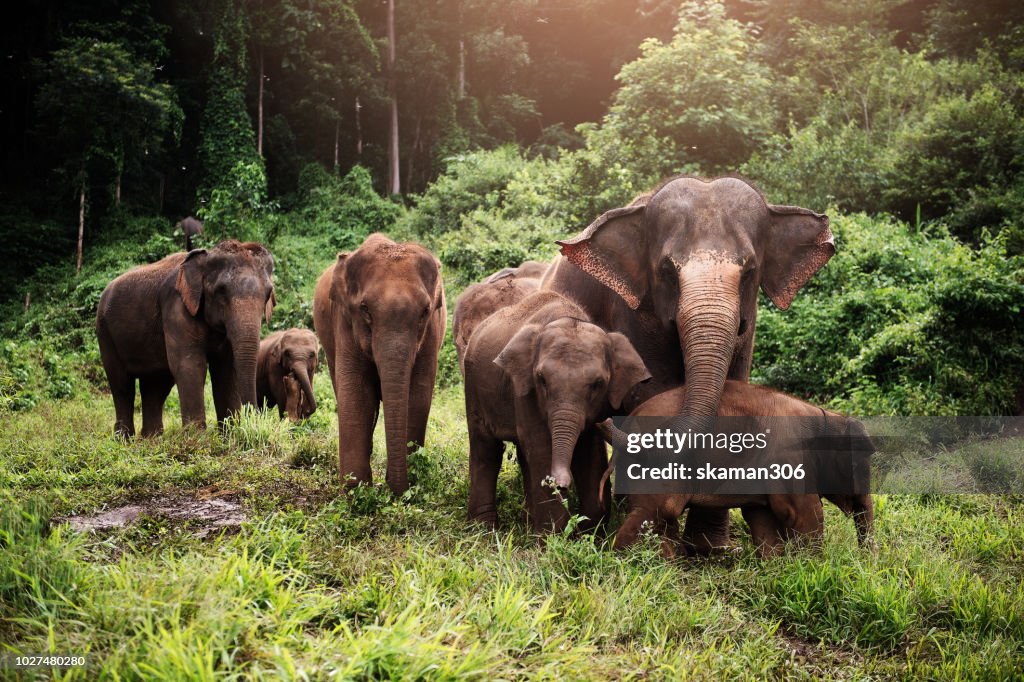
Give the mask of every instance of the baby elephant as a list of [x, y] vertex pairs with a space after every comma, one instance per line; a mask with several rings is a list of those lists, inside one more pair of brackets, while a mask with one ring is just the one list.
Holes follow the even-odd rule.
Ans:
[[[763, 557], [777, 555], [786, 540], [793, 539], [814, 542], [820, 540], [823, 530], [823, 512], [818, 494], [641, 494], [629, 495], [630, 511], [615, 537], [614, 548], [621, 549], [634, 544], [645, 524], [661, 533], [663, 556], [675, 556], [677, 519], [687, 507], [720, 508], [740, 508], [750, 528], [753, 542]], [[870, 443], [863, 425], [856, 419], [846, 418], [772, 389], [739, 381], [726, 381], [718, 417], [799, 417], [821, 420], [821, 433], [836, 433], [837, 420], [845, 420], [846, 435], [857, 438], [861, 443]], [[855, 519], [859, 542], [862, 546], [870, 545], [873, 528], [873, 504], [871, 494], [824, 494], [826, 498]], [[680, 413], [685, 402], [686, 386], [680, 386], [650, 398], [634, 410], [631, 416], [672, 416]], [[597, 427], [610, 442], [624, 442], [625, 435], [608, 420]], [[794, 457], [781, 453], [772, 461], [789, 461], [795, 465]], [[863, 452], [864, 458], [856, 464], [867, 466], [870, 452]], [[802, 420], [796, 428], [807, 428], [807, 420]]]
[[274, 332], [261, 341], [257, 361], [257, 405], [269, 407], [277, 406], [281, 418], [287, 413], [290, 420], [296, 422], [308, 418], [317, 408], [312, 384], [317, 364], [318, 342], [314, 333], [306, 329], [293, 328], [286, 330]]
[[608, 515], [608, 497], [600, 497], [601, 476], [608, 463], [604, 444], [591, 425], [611, 414], [635, 385], [651, 377], [629, 340], [619, 333], [608, 333], [592, 323], [578, 306], [554, 292], [538, 292], [511, 306], [499, 310], [482, 322], [471, 337], [465, 356], [465, 396], [470, 439], [470, 489], [468, 506], [470, 518], [492, 526], [496, 525], [496, 485], [503, 454], [503, 440], [515, 443], [524, 483], [527, 514], [533, 529], [540, 532], [565, 529], [569, 516], [554, 488], [567, 489], [575, 480], [582, 514], [587, 517], [584, 529], [604, 522]]

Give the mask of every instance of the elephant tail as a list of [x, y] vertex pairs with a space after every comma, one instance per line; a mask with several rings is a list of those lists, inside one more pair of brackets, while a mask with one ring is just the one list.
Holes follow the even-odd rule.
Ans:
[[599, 503], [603, 505], [604, 501], [603, 497], [605, 486], [614, 468], [616, 446], [624, 447], [626, 443], [626, 434], [615, 426], [611, 418], [595, 424], [597, 430], [605, 441], [612, 446], [612, 454], [609, 460], [608, 465], [602, 476], [599, 485]]

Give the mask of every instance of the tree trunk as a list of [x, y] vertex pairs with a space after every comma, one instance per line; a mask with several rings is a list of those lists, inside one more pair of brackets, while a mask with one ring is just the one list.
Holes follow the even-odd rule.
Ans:
[[464, 39], [459, 39], [459, 62], [457, 82], [458, 83], [457, 92], [458, 99], [463, 99], [465, 96], [465, 50]]
[[78, 232], [76, 252], [76, 277], [80, 272], [83, 258], [84, 224], [86, 193], [86, 179], [83, 172], [79, 192], [79, 217]]
[[257, 106], [257, 149], [258, 153], [262, 158], [263, 152], [263, 140], [264, 118], [263, 110], [264, 88], [264, 53], [262, 45], [259, 51], [259, 76]]
[[334, 137], [333, 160], [333, 168], [336, 173], [339, 166], [339, 145], [340, 123], [340, 119], [336, 119], [335, 126]]
[[165, 197], [165, 185], [166, 177], [164, 173], [159, 173], [158, 205], [158, 214], [162, 214], [163, 212]]
[[121, 202], [122, 182], [122, 173], [118, 171], [115, 182], [115, 206], [119, 207]]
[[397, 194], [401, 192], [400, 171], [399, 142], [397, 88], [395, 70], [396, 43], [394, 19], [395, 11], [395, 0], [388, 0], [387, 26], [388, 40], [388, 55], [387, 59], [389, 76], [390, 122], [388, 153], [389, 161], [388, 184], [388, 193]]
[[363, 149], [363, 144], [361, 124], [361, 104], [358, 96], [355, 97], [355, 114], [356, 140], [356, 150], [357, 156], [361, 157]]

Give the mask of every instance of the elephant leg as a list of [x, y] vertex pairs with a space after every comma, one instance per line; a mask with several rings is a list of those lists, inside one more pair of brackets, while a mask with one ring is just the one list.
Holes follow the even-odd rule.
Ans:
[[135, 436], [134, 413], [135, 391], [135, 379], [127, 376], [118, 376], [115, 382], [108, 371], [108, 377], [115, 409], [115, 435], [127, 439]]
[[421, 447], [425, 442], [425, 438], [432, 401], [437, 368], [437, 361], [436, 352], [432, 353], [428, 349], [424, 349], [418, 356], [412, 369], [408, 410], [407, 432], [409, 441]]
[[762, 558], [769, 558], [778, 554], [781, 550], [783, 543], [782, 529], [776, 517], [770, 509], [764, 506], [750, 505], [742, 508], [742, 514], [750, 529], [753, 544]]
[[536, 467], [530, 467], [528, 479], [523, 484], [529, 488], [529, 497], [531, 504], [528, 510], [531, 527], [535, 533], [542, 533], [561, 532], [568, 526], [569, 514], [562, 496], [545, 485], [546, 469], [538, 471]]
[[209, 366], [213, 398], [218, 422], [220, 424], [240, 410], [241, 402], [236, 380], [233, 359], [229, 356], [221, 356], [213, 359]]
[[339, 439], [339, 476], [342, 483], [349, 487], [364, 483], [372, 483], [371, 457], [372, 451], [372, 438], [378, 415], [381, 398], [378, 380], [375, 371], [371, 366], [352, 360], [338, 364], [336, 400], [337, 404]]
[[632, 507], [629, 513], [616, 533], [613, 548], [617, 550], [625, 549], [636, 543], [642, 533], [648, 528], [653, 529], [656, 521], [654, 511], [645, 504], [633, 504], [634, 500], [631, 500]]
[[146, 437], [160, 434], [163, 430], [163, 413], [164, 405], [169, 394], [174, 385], [173, 376], [160, 374], [149, 376], [139, 379], [142, 407], [142, 436]]
[[503, 445], [501, 441], [490, 436], [479, 426], [470, 428], [469, 485], [468, 510], [470, 519], [493, 528], [497, 525], [496, 490], [498, 477], [502, 463]]
[[178, 391], [183, 426], [193, 425], [201, 429], [206, 428], [205, 399], [204, 395], [207, 364], [205, 355], [197, 352], [176, 357], [168, 357], [171, 361], [171, 368]]
[[580, 525], [581, 530], [586, 531], [605, 526], [610, 516], [610, 482], [605, 480], [602, 503], [601, 498], [601, 480], [608, 465], [607, 452], [603, 441], [596, 433], [595, 429], [588, 429], [581, 434], [575, 449], [571, 468], [580, 504], [580, 514], [587, 518]]
[[729, 514], [727, 509], [694, 507], [689, 509], [683, 535], [682, 542], [690, 552], [699, 555], [706, 555], [729, 545]]

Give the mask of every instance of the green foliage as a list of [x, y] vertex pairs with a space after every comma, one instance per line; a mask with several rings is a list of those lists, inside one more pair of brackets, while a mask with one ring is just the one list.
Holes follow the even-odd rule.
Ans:
[[[246, 43], [249, 28], [241, 0], [228, 0], [217, 4], [213, 22], [213, 59], [206, 103], [202, 113], [199, 158], [203, 173], [199, 193], [200, 202], [209, 201], [210, 207], [219, 210], [213, 203], [224, 203], [241, 189], [245, 194], [242, 203], [261, 201], [265, 198], [267, 184], [262, 159], [257, 152], [255, 133], [245, 103]], [[228, 196], [213, 197], [213, 192], [218, 189], [227, 190]]]
[[766, 384], [812, 397], [857, 414], [963, 414], [968, 415], [1005, 414], [1010, 409], [1024, 369], [1024, 259], [1006, 254], [1006, 239], [990, 239], [974, 251], [945, 234], [940, 226], [918, 234], [900, 222], [857, 216], [838, 217], [832, 222], [838, 253], [796, 298], [790, 312], [782, 313], [762, 303], [753, 370]]
[[504, 199], [503, 190], [515, 174], [522, 169], [527, 162], [514, 146], [505, 146], [493, 151], [470, 153], [450, 159], [446, 170], [416, 201], [416, 210], [409, 212], [402, 222], [401, 229], [420, 235], [437, 235], [458, 230], [462, 225], [462, 217], [477, 208], [488, 210], [500, 208]]
[[258, 231], [256, 219], [264, 212], [273, 207], [273, 202], [268, 202], [265, 171], [262, 162], [258, 161], [238, 161], [226, 176], [221, 177], [218, 186], [211, 190], [209, 201], [197, 213], [199, 218], [205, 221], [202, 242], [212, 244], [228, 238], [246, 241], [258, 241], [266, 237]]
[[329, 173], [318, 164], [310, 164], [303, 169], [299, 177], [299, 192], [303, 202], [302, 216], [305, 220], [300, 233], [327, 235], [333, 248], [340, 250], [355, 249], [370, 233], [387, 231], [402, 213], [401, 207], [392, 201], [380, 197], [374, 190], [370, 173], [366, 168], [355, 166], [342, 179]]
[[911, 221], [919, 210], [926, 219], [945, 217], [955, 234], [978, 244], [985, 229], [995, 232], [1005, 229], [1011, 234], [1011, 248], [1019, 253], [1022, 220], [1017, 179], [1024, 142], [1024, 105], [1019, 98], [1020, 76], [1006, 70], [990, 53], [981, 53], [975, 62], [931, 58], [925, 53], [911, 53], [881, 42], [868, 29], [840, 27], [826, 30], [804, 23], [791, 40], [797, 56], [789, 58], [790, 80], [797, 90], [787, 98], [793, 121], [787, 134], [774, 135], [744, 166], [744, 172], [759, 182], [769, 195], [787, 203], [821, 207], [831, 203], [846, 211], [890, 212]]
[[619, 145], [615, 158], [649, 179], [685, 172], [719, 173], [729, 171], [744, 161], [774, 126], [776, 116], [771, 95], [773, 86], [770, 69], [754, 58], [756, 42], [751, 27], [726, 17], [723, 3], [683, 3], [674, 35], [668, 44], [652, 39], [641, 44], [641, 57], [623, 67], [616, 79], [622, 84], [593, 144], [602, 147], [609, 136]]

